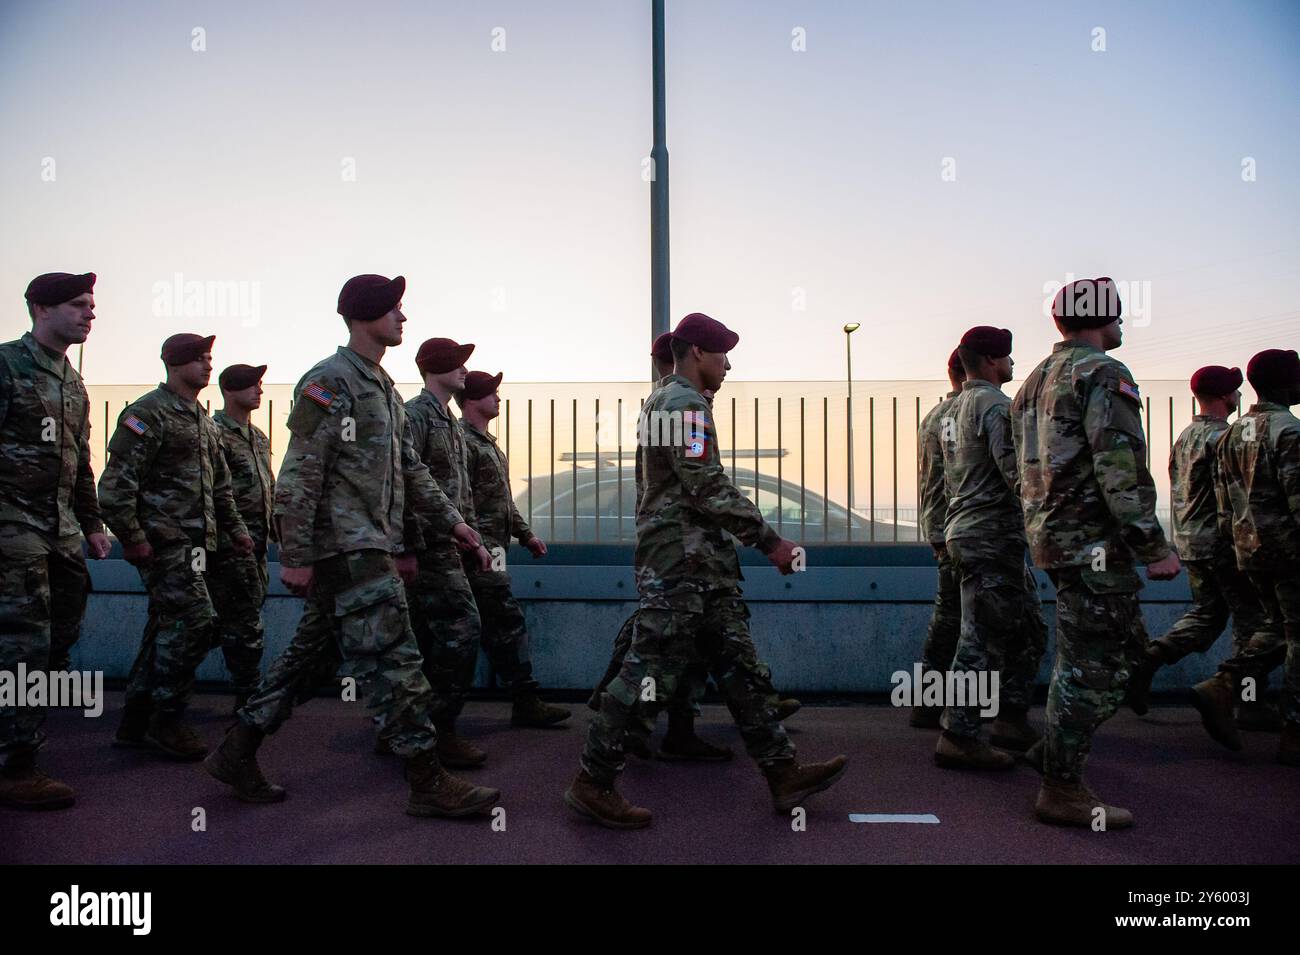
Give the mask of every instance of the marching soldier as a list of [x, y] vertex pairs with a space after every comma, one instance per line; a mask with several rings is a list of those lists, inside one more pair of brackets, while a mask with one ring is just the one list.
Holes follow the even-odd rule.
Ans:
[[1113, 281], [1105, 278], [1078, 280], [1062, 288], [1053, 304], [1053, 318], [1063, 338], [1029, 376], [1012, 403], [1012, 419], [1027, 536], [1034, 564], [1048, 571], [1057, 589], [1057, 648], [1047, 707], [1047, 730], [1039, 751], [1044, 777], [1034, 810], [1042, 822], [1092, 827], [1100, 818], [1109, 829], [1131, 826], [1130, 811], [1105, 804], [1083, 784], [1083, 772], [1095, 730], [1113, 715], [1126, 694], [1129, 653], [1148, 642], [1136, 592], [1143, 586], [1134, 566], [1143, 561], [1150, 579], [1172, 579], [1181, 569], [1177, 555], [1171, 552], [1155, 514], [1156, 488], [1145, 463], [1146, 450], [1139, 390], [1126, 366], [1105, 354], [1122, 344], [1122, 305]]
[[419, 816], [463, 816], [485, 811], [500, 797], [497, 790], [473, 786], [447, 773], [438, 762], [436, 733], [430, 716], [431, 690], [423, 674], [402, 583], [415, 577], [422, 530], [412, 515], [418, 509], [432, 534], [455, 538], [465, 548], [480, 548], [480, 540], [440, 490], [416, 455], [400, 395], [380, 363], [386, 349], [402, 343], [404, 279], [360, 274], [344, 284], [337, 307], [350, 332], [348, 345], [314, 366], [297, 385], [288, 424], [291, 437], [276, 486], [275, 513], [281, 550], [281, 580], [291, 592], [307, 598], [303, 615], [289, 647], [273, 663], [222, 744], [204, 763], [210, 774], [233, 787], [240, 800], [265, 804], [282, 800], [286, 791], [264, 779], [255, 756], [264, 738], [288, 719], [300, 695], [312, 688], [324, 663], [342, 658], [343, 671], [384, 715], [383, 737], [392, 752], [404, 758], [411, 791], [406, 812]]
[[944, 537], [960, 585], [961, 629], [950, 670], [960, 673], [998, 672], [1001, 678], [991, 746], [981, 738], [981, 706], [976, 700], [946, 707], [935, 752], [936, 763], [943, 767], [971, 769], [1010, 769], [1015, 759], [1002, 749], [1025, 751], [1041, 737], [1027, 719], [1036, 673], [1047, 641], [1034, 579], [1025, 562], [1026, 545], [1015, 450], [1011, 432], [1010, 400], [1000, 388], [1012, 379], [1012, 332], [980, 325], [965, 333], [957, 350], [967, 377], [942, 424], [943, 473], [948, 503]]
[[841, 778], [847, 761], [842, 755], [826, 763], [801, 766], [795, 762], [795, 749], [776, 715], [777, 696], [766, 665], [759, 660], [749, 633], [748, 611], [739, 593], [739, 567], [732, 536], [763, 551], [782, 573], [792, 573], [796, 545], [781, 538], [727, 477], [721, 466], [710, 407], [702, 392], [721, 388], [738, 335], [710, 317], [696, 313], [683, 318], [673, 333], [674, 374], [664, 379], [642, 408], [637, 455], [639, 493], [635, 565], [640, 601], [632, 642], [620, 672], [602, 694], [600, 714], [591, 723], [579, 773], [564, 797], [572, 809], [610, 828], [638, 828], [651, 824], [651, 811], [631, 805], [613, 786], [624, 765], [624, 739], [634, 721], [648, 738], [656, 711], [672, 698], [687, 667], [700, 657], [719, 683], [750, 754], [766, 775], [777, 811], [784, 813]]
[[1293, 350], [1270, 349], [1256, 354], [1247, 365], [1247, 377], [1260, 400], [1232, 424], [1218, 447], [1219, 508], [1230, 527], [1238, 567], [1246, 572], [1275, 627], [1255, 635], [1245, 649], [1221, 665], [1218, 674], [1194, 687], [1194, 701], [1212, 738], [1233, 750], [1242, 748], [1231, 713], [1238, 687], [1256, 699], [1267, 673], [1285, 659], [1280, 709], [1284, 724], [1277, 759], [1285, 765], [1300, 766], [1300, 422], [1288, 408], [1300, 402], [1300, 356]]
[[[950, 408], [961, 390], [965, 375], [958, 352], [955, 348], [948, 359], [947, 372], [952, 390], [923, 419], [918, 430], [918, 498], [920, 502], [919, 528], [934, 551], [937, 567], [936, 597], [921, 659], [922, 672], [949, 670], [958, 644], [961, 620], [960, 587], [944, 537], [948, 503], [944, 479], [942, 440], [943, 419], [951, 417]], [[924, 729], [939, 728], [943, 707], [929, 707], [918, 703], [913, 706], [909, 722], [911, 726]]]
[[[65, 356], [68, 346], [86, 341], [93, 323], [95, 274], [46, 273], [32, 280], [24, 293], [33, 329], [17, 340], [0, 345], [0, 670], [15, 674], [21, 664], [29, 671], [67, 669], [72, 646], [78, 641], [90, 578], [80, 546], [84, 535], [91, 558], [104, 559], [111, 549], [101, 521], [89, 451], [89, 402], [82, 379]], [[0, 777], [0, 804], [26, 809], [54, 809], [72, 806], [76, 797], [71, 787], [44, 774], [36, 765], [46, 708], [42, 706], [0, 707], [0, 751], [8, 755]]]
[[511, 496], [507, 460], [488, 430], [488, 423], [499, 415], [500, 401], [497, 391], [503, 376], [469, 371], [462, 390], [455, 396], [463, 411], [463, 425], [476, 526], [494, 563], [486, 570], [470, 568], [469, 579], [482, 622], [482, 643], [500, 680], [512, 690], [512, 726], [545, 728], [555, 726], [570, 717], [570, 710], [541, 701], [529, 654], [529, 637], [521, 608], [513, 595], [509, 573], [504, 568], [504, 557], [511, 539], [516, 540], [536, 558], [547, 555], [546, 543], [533, 532], [515, 506]]
[[149, 594], [149, 615], [142, 643], [129, 675], [123, 718], [113, 744], [122, 747], [152, 749], [177, 760], [197, 760], [208, 752], [196, 732], [184, 719], [196, 668], [216, 640], [215, 613], [210, 594], [208, 561], [216, 552], [221, 531], [229, 537], [231, 554], [249, 557], [255, 546], [236, 507], [221, 445], [220, 432], [196, 397], [210, 380], [212, 336], [183, 333], [170, 336], [161, 347], [168, 380], [124, 409], [109, 445], [110, 456], [98, 488], [105, 520], [121, 543], [124, 558], [136, 567]]
[[[1242, 377], [1240, 369], [1206, 365], [1192, 376], [1190, 385], [1200, 411], [1174, 442], [1169, 461], [1173, 545], [1187, 571], [1194, 604], [1163, 637], [1149, 643], [1130, 679], [1127, 702], [1139, 716], [1147, 711], [1149, 689], [1156, 672], [1194, 652], [1203, 653], [1212, 647], [1232, 617], [1234, 656], [1242, 653], [1254, 637], [1276, 646], [1282, 644], [1278, 626], [1266, 613], [1246, 574], [1238, 568], [1229, 525], [1219, 515], [1216, 494], [1217, 450], [1229, 427], [1227, 417], [1238, 410]], [[1260, 676], [1260, 694], [1251, 702], [1237, 705], [1237, 724], [1239, 729], [1280, 730], [1280, 718], [1261, 698], [1267, 674]]]
[[208, 580], [210, 594], [218, 619], [217, 634], [235, 694], [234, 712], [242, 708], [261, 677], [259, 670], [264, 644], [262, 613], [268, 587], [267, 546], [273, 535], [271, 517], [274, 492], [269, 439], [250, 419], [251, 412], [260, 407], [262, 392], [261, 381], [267, 366], [234, 365], [224, 369], [218, 379], [225, 406], [213, 415], [213, 422], [218, 426], [222, 452], [231, 477], [232, 493], [237, 507], [255, 546], [252, 555], [235, 552], [227, 529], [221, 529], [216, 557], [210, 564]]

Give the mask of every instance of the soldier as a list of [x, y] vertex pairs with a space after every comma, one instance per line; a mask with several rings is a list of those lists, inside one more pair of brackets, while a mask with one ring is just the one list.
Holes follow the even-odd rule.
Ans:
[[[1246, 574], [1237, 567], [1229, 523], [1220, 521], [1216, 496], [1216, 452], [1229, 427], [1227, 417], [1239, 409], [1242, 375], [1239, 369], [1207, 365], [1192, 376], [1190, 385], [1200, 411], [1182, 432], [1171, 450], [1169, 461], [1173, 544], [1188, 574], [1194, 604], [1165, 635], [1149, 644], [1130, 676], [1127, 702], [1139, 716], [1147, 712], [1150, 684], [1161, 666], [1171, 665], [1193, 652], [1204, 653], [1218, 640], [1231, 615], [1234, 656], [1243, 653], [1253, 637], [1280, 646], [1277, 624], [1269, 618]], [[1237, 728], [1252, 730], [1280, 730], [1280, 718], [1261, 698], [1267, 674], [1260, 676], [1260, 694], [1251, 702], [1237, 705]]]
[[[0, 670], [15, 674], [21, 664], [29, 671], [67, 669], [72, 646], [78, 641], [90, 580], [80, 544], [83, 534], [92, 559], [104, 559], [111, 549], [101, 521], [89, 451], [89, 402], [81, 377], [66, 358], [67, 346], [87, 340], [93, 320], [95, 274], [46, 273], [32, 280], [24, 293], [33, 329], [17, 340], [0, 345]], [[54, 809], [72, 806], [76, 797], [71, 787], [44, 774], [36, 764], [45, 706], [0, 707], [0, 752], [9, 754], [0, 775], [0, 804], [27, 809]]]
[[208, 586], [208, 556], [216, 554], [220, 530], [228, 534], [233, 555], [251, 556], [254, 544], [236, 507], [220, 442], [220, 432], [196, 397], [210, 380], [212, 336], [182, 333], [167, 338], [160, 353], [168, 374], [165, 382], [122, 410], [109, 446], [110, 457], [100, 481], [99, 492], [105, 520], [122, 544], [123, 557], [137, 568], [149, 596], [149, 614], [141, 646], [129, 676], [123, 716], [113, 744], [120, 747], [150, 749], [177, 760], [200, 760], [208, 750], [184, 717], [197, 667], [216, 639], [215, 614]]
[[1293, 350], [1270, 349], [1256, 354], [1247, 365], [1247, 377], [1260, 399], [1230, 427], [1218, 447], [1219, 509], [1229, 523], [1238, 567], [1247, 573], [1275, 627], [1255, 635], [1245, 649], [1223, 664], [1215, 676], [1193, 687], [1195, 703], [1212, 738], [1233, 750], [1242, 748], [1231, 713], [1237, 686], [1249, 687], [1253, 695], [1267, 672], [1285, 659], [1280, 708], [1284, 723], [1277, 759], [1285, 765], [1300, 766], [1300, 421], [1288, 409], [1300, 401], [1300, 356]]
[[[481, 618], [460, 552], [451, 539], [439, 534], [425, 534], [425, 547], [418, 552], [419, 575], [407, 589], [412, 624], [424, 662], [424, 672], [433, 692], [432, 714], [438, 734], [438, 756], [444, 765], [460, 768], [478, 767], [485, 761], [487, 753], [457, 735], [454, 727], [473, 681], [481, 633]], [[464, 387], [465, 363], [475, 346], [461, 345], [447, 338], [432, 338], [421, 344], [415, 360], [426, 387], [404, 407], [417, 454], [444, 493], [470, 526], [475, 524], [473, 495], [469, 484], [467, 454], [462, 426], [449, 410], [450, 398]], [[472, 559], [482, 569], [491, 565], [486, 551], [480, 546]]]
[[281, 580], [290, 592], [307, 598], [304, 612], [290, 645], [272, 664], [220, 747], [204, 763], [210, 775], [232, 786], [238, 799], [263, 804], [285, 799], [285, 789], [264, 779], [255, 756], [266, 734], [274, 733], [315, 685], [318, 673], [341, 659], [345, 674], [369, 693], [368, 706], [384, 711], [384, 737], [392, 751], [405, 759], [411, 793], [406, 812], [419, 816], [464, 816], [484, 811], [500, 798], [497, 790], [473, 786], [447, 773], [439, 764], [430, 712], [431, 695], [410, 623], [402, 583], [415, 577], [421, 530], [412, 513], [418, 508], [433, 533], [452, 536], [468, 549], [482, 546], [415, 454], [400, 395], [380, 363], [387, 348], [400, 344], [405, 317], [400, 308], [405, 279], [361, 274], [344, 283], [337, 308], [350, 332], [348, 345], [314, 366], [298, 383], [288, 425], [291, 437], [277, 482], [274, 515], [280, 544]]
[[502, 378], [477, 371], [468, 373], [463, 388], [455, 397], [463, 412], [463, 429], [467, 451], [469, 485], [472, 490], [476, 526], [494, 563], [486, 570], [471, 568], [468, 576], [482, 621], [482, 642], [497, 675], [511, 690], [513, 700], [511, 722], [513, 726], [545, 728], [555, 726], [572, 715], [568, 709], [547, 704], [540, 699], [529, 655], [529, 638], [522, 610], [513, 595], [510, 576], [504, 567], [504, 557], [511, 539], [515, 539], [537, 559], [547, 554], [546, 543], [534, 533], [515, 507], [510, 491], [508, 463], [495, 439], [488, 432], [488, 423], [499, 415], [500, 400], [497, 391]]
[[1132, 825], [1131, 812], [1105, 804], [1083, 784], [1083, 771], [1095, 730], [1114, 714], [1125, 694], [1130, 646], [1144, 646], [1147, 638], [1136, 593], [1142, 585], [1134, 565], [1144, 561], [1150, 579], [1172, 579], [1180, 570], [1177, 555], [1171, 552], [1155, 514], [1156, 488], [1145, 463], [1146, 450], [1138, 388], [1125, 365], [1104, 353], [1122, 344], [1122, 307], [1115, 284], [1106, 278], [1080, 280], [1063, 287], [1053, 302], [1053, 318], [1063, 338], [1030, 375], [1012, 403], [1012, 419], [1027, 536], [1034, 564], [1048, 571], [1057, 589], [1057, 650], [1048, 698], [1046, 738], [1026, 758], [1040, 759], [1044, 777], [1034, 810], [1042, 822], [1092, 827], [1100, 818], [1110, 830]]
[[[949, 670], [958, 644], [961, 620], [960, 587], [943, 537], [947, 515], [947, 496], [945, 486], [941, 440], [943, 418], [949, 417], [952, 404], [960, 392], [966, 375], [955, 348], [948, 359], [947, 372], [952, 389], [923, 419], [918, 430], [918, 498], [921, 503], [919, 520], [921, 531], [934, 551], [938, 571], [934, 606], [921, 659], [922, 672]], [[939, 728], [943, 707], [929, 707], [918, 703], [913, 706], [909, 722], [911, 726], [924, 729]]]
[[620, 672], [603, 693], [600, 712], [591, 724], [578, 775], [564, 797], [574, 810], [610, 828], [638, 828], [651, 824], [651, 811], [631, 805], [613, 786], [624, 765], [624, 739], [634, 722], [643, 738], [649, 736], [657, 710], [672, 697], [686, 667], [700, 657], [719, 683], [750, 754], [766, 775], [777, 811], [784, 813], [841, 778], [847, 761], [842, 755], [826, 763], [801, 766], [795, 762], [795, 749], [775, 713], [777, 698], [766, 665], [759, 660], [749, 633], [748, 610], [740, 596], [738, 559], [731, 537], [762, 550], [782, 573], [792, 573], [796, 545], [781, 538], [727, 477], [721, 465], [711, 411], [702, 391], [721, 387], [738, 336], [710, 317], [697, 313], [684, 318], [673, 333], [674, 374], [663, 380], [642, 409], [636, 458], [639, 484], [635, 565], [640, 601], [632, 642]]
[[964, 335], [957, 350], [967, 378], [942, 423], [943, 477], [949, 505], [943, 534], [960, 586], [961, 628], [951, 670], [960, 674], [992, 671], [1000, 675], [991, 746], [981, 738], [981, 706], [977, 700], [958, 705], [951, 699], [942, 717], [943, 730], [936, 745], [935, 762], [942, 767], [972, 769], [1010, 769], [1015, 759], [1002, 749], [1025, 751], [1041, 737], [1027, 719], [1035, 678], [1046, 641], [1035, 581], [1025, 562], [1026, 542], [1014, 443], [1011, 435], [1010, 400], [1000, 388], [1013, 378], [1012, 335], [1009, 330], [977, 325]]
[[221, 528], [216, 556], [209, 566], [208, 587], [218, 619], [216, 635], [222, 650], [235, 694], [234, 711], [241, 709], [258, 683], [264, 642], [262, 612], [268, 586], [267, 545], [274, 535], [271, 517], [274, 489], [268, 437], [250, 421], [251, 412], [260, 407], [262, 393], [261, 380], [267, 367], [238, 364], [226, 368], [218, 377], [225, 407], [213, 415], [213, 422], [218, 426], [223, 456], [231, 477], [233, 498], [254, 544], [253, 554], [245, 555], [234, 551], [229, 533]]

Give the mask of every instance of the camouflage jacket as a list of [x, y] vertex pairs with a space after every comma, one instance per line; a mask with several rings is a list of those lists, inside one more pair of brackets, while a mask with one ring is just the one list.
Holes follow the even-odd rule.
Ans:
[[1138, 389], [1127, 367], [1098, 348], [1080, 341], [1064, 341], [1030, 374], [1012, 403], [1013, 438], [1016, 446], [1027, 537], [1034, 563], [1043, 569], [1094, 564], [1100, 555], [1118, 569], [1132, 566], [1134, 556], [1145, 565], [1168, 557], [1169, 547], [1155, 513], [1156, 491], [1148, 468]]
[[1300, 561], [1300, 421], [1286, 406], [1270, 402], [1259, 402], [1231, 425], [1218, 447], [1217, 481], [1222, 513], [1229, 524], [1239, 567], [1248, 571], [1295, 571]]
[[950, 427], [946, 440], [942, 441], [943, 469], [948, 505], [944, 534], [948, 541], [976, 537], [1018, 542], [1022, 549], [1025, 535], [1023, 513], [1019, 502], [1017, 464], [1010, 420], [1010, 398], [991, 382], [976, 379], [967, 381], [945, 416]]
[[[232, 492], [238, 509], [259, 553], [263, 553], [272, 531], [271, 519], [274, 496], [274, 480], [271, 469], [270, 447], [268, 437], [253, 424], [241, 425], [221, 409], [213, 414], [213, 422], [218, 425], [222, 450], [231, 478]], [[228, 533], [222, 528], [219, 544], [224, 550], [231, 542]]]
[[276, 482], [274, 511], [282, 565], [300, 568], [332, 556], [364, 549], [379, 549], [394, 553], [420, 549], [425, 544], [414, 512], [428, 521], [432, 532], [444, 536], [462, 519], [416, 454], [401, 398], [384, 369], [344, 346], [309, 370], [295, 387], [295, 400], [288, 419], [290, 441]]
[[0, 345], [0, 522], [22, 523], [58, 537], [103, 532], [90, 457], [89, 401], [81, 378], [65, 357], [52, 357], [28, 332], [21, 339]]
[[743, 543], [769, 552], [780, 539], [755, 506], [731, 482], [722, 466], [710, 405], [686, 378], [672, 374], [650, 395], [640, 412], [636, 461], [638, 477], [637, 536], [634, 558], [637, 585], [642, 595], [674, 596], [735, 587], [740, 579], [738, 557], [729, 533]]
[[109, 444], [110, 456], [98, 486], [103, 517], [118, 539], [129, 546], [147, 541], [155, 547], [186, 542], [215, 552], [218, 542], [218, 528], [231, 535], [248, 533], [233, 499], [229, 472], [220, 448], [220, 432], [200, 403], [183, 398], [163, 384], [123, 409]]
[[920, 502], [920, 526], [925, 539], [932, 545], [944, 544], [944, 528], [947, 517], [948, 502], [944, 482], [943, 453], [940, 441], [942, 434], [942, 421], [960, 391], [952, 391], [925, 416], [918, 430], [918, 498]]
[[517, 508], [511, 496], [508, 463], [495, 438], [467, 423], [464, 428], [469, 465], [469, 479], [473, 494], [473, 507], [477, 522], [476, 527], [490, 550], [494, 546], [506, 547], [512, 538], [523, 544], [535, 535]]
[[463, 424], [427, 389], [422, 389], [418, 395], [405, 404], [406, 416], [417, 455], [428, 468], [435, 481], [466, 522], [475, 527], [474, 497], [469, 478], [469, 461]]
[[1198, 414], [1177, 439], [1168, 458], [1171, 493], [1171, 534], [1173, 545], [1182, 560], [1201, 560], [1213, 558], [1226, 542], [1220, 527], [1215, 486], [1216, 480], [1216, 448], [1229, 427], [1227, 420]]

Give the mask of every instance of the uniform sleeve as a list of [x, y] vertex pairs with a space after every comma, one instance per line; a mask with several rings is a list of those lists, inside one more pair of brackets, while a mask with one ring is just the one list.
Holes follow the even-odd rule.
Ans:
[[349, 405], [346, 396], [338, 395], [328, 410], [299, 393], [288, 418], [289, 442], [276, 485], [273, 514], [279, 540], [281, 564], [290, 567], [302, 567], [311, 565], [317, 509], [324, 491], [325, 477], [336, 455], [339, 437], [338, 416]]
[[1283, 430], [1279, 436], [1276, 449], [1277, 457], [1276, 464], [1278, 476], [1290, 513], [1293, 532], [1300, 530], [1300, 430], [1292, 427]]
[[1167, 558], [1171, 550], [1155, 513], [1156, 493], [1153, 479], [1145, 463], [1146, 447], [1140, 413], [1141, 406], [1136, 385], [1122, 366], [1104, 366], [1084, 382], [1084, 428], [1092, 452], [1095, 474], [1106, 506], [1119, 527], [1121, 537], [1145, 565]]
[[1008, 488], [1019, 498], [1020, 494], [1020, 483], [1015, 446], [1012, 433], [1010, 409], [1010, 402], [1000, 401], [990, 407], [985, 415], [983, 425], [989, 452]]
[[[464, 523], [464, 519], [448, 499], [416, 452], [408, 417], [408, 424], [403, 428], [402, 451], [402, 463], [405, 486], [405, 509], [408, 514], [413, 511], [423, 521], [427, 523], [430, 533], [439, 537], [448, 538], [455, 524]], [[419, 521], [404, 521], [405, 543], [419, 545]]]
[[93, 534], [102, 533], [104, 529], [95, 483], [95, 478], [91, 462], [89, 401], [87, 401], [81, 429], [78, 436], [77, 449], [78, 456], [75, 485], [73, 491], [73, 510], [84, 535], [88, 537]]
[[13, 387], [13, 380], [7, 362], [0, 359], [0, 428], [2, 428], [7, 418]]
[[[99, 503], [103, 519], [124, 546], [146, 543], [148, 538], [138, 518], [138, 498], [142, 477], [146, 473], [162, 442], [162, 428], [156, 418], [142, 409], [130, 406], [119, 417], [115, 432], [109, 444], [109, 458], [99, 484]], [[128, 417], [138, 419], [146, 429], [142, 435], [123, 424]]]
[[522, 545], [537, 535], [533, 532], [529, 524], [519, 511], [512, 496], [508, 470], [508, 461], [504, 469], [504, 488], [502, 489], [510, 515], [510, 535]]
[[214, 440], [213, 467], [213, 496], [218, 528], [232, 538], [239, 536], [249, 536], [248, 530], [237, 507], [234, 497], [230, 470], [223, 441], [219, 435]]
[[936, 427], [939, 422], [936, 418], [926, 420], [919, 435], [918, 452], [919, 499], [922, 503], [921, 523], [923, 532], [930, 544], [944, 544], [942, 517], [946, 502], [944, 485], [942, 455]]
[[[1216, 503], [1216, 519], [1218, 536], [1229, 543], [1233, 542], [1231, 498], [1229, 492], [1227, 478], [1223, 463], [1223, 457], [1227, 443], [1228, 430], [1225, 432], [1215, 445], [1212, 464], [1213, 485]], [[1171, 479], [1173, 471], [1171, 464]]]

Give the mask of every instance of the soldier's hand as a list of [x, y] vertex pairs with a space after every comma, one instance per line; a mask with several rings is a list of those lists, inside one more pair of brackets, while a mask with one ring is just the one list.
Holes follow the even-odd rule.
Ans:
[[1153, 580], [1171, 580], [1179, 575], [1182, 565], [1176, 553], [1172, 551], [1167, 557], [1155, 563], [1147, 564], [1147, 576]]
[[452, 537], [457, 546], [463, 551], [471, 552], [483, 545], [478, 533], [466, 523], [462, 522], [452, 527]]
[[233, 538], [233, 548], [235, 552], [241, 555], [250, 555], [254, 552], [255, 544], [251, 537], [247, 535], [238, 535]]
[[309, 594], [314, 577], [314, 567], [288, 567], [281, 564], [280, 575], [281, 581], [288, 590], [296, 596], [305, 597]]
[[793, 567], [794, 551], [797, 545], [793, 541], [782, 538], [775, 548], [766, 554], [769, 560], [779, 571], [783, 575], [793, 574]]
[[418, 558], [414, 553], [400, 554], [395, 558], [396, 570], [403, 583], [409, 586], [415, 583], [418, 575]]
[[932, 549], [937, 560], [941, 560], [947, 557], [946, 544], [932, 544]]
[[94, 533], [87, 536], [88, 553], [91, 558], [97, 560], [101, 560], [107, 557], [111, 550], [111, 546], [106, 534], [102, 533]]
[[479, 571], [485, 572], [491, 570], [492, 564], [492, 559], [490, 554], [481, 543], [478, 548], [473, 552], [472, 559], [477, 563]]
[[527, 540], [524, 546], [531, 552], [534, 558], [539, 558], [547, 555], [547, 547], [544, 541], [536, 535]]
[[151, 562], [154, 556], [151, 545], [146, 541], [141, 543], [129, 545], [123, 545], [123, 558], [133, 565], [139, 566]]

